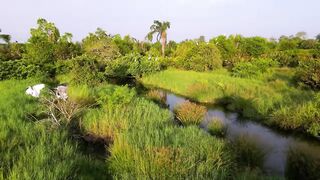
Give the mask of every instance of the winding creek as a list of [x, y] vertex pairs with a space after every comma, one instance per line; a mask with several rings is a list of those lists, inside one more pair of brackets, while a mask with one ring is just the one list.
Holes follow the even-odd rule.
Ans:
[[[296, 148], [302, 148], [306, 152], [315, 152], [316, 154], [320, 154], [320, 143], [316, 140], [304, 137], [277, 131], [253, 121], [244, 120], [240, 119], [237, 113], [233, 113], [227, 112], [220, 108], [207, 106], [208, 111], [203, 121], [200, 126], [205, 130], [208, 124], [213, 117], [217, 117], [222, 120], [227, 127], [227, 131], [226, 138], [232, 140], [237, 137], [244, 135], [256, 143], [258, 147], [265, 152], [264, 169], [263, 169], [267, 174], [284, 176], [287, 156], [288, 150]], [[166, 103], [171, 111], [173, 111], [174, 107], [180, 103], [188, 100], [183, 97], [176, 95], [172, 93], [161, 90], [166, 94]]]

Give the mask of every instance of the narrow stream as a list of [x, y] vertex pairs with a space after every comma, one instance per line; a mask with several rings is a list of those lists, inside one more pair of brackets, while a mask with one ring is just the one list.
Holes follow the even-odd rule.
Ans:
[[[201, 125], [204, 130], [208, 124], [213, 117], [217, 117], [222, 120], [227, 127], [227, 133], [226, 138], [231, 140], [242, 135], [244, 135], [256, 143], [258, 147], [266, 153], [264, 164], [264, 170], [267, 174], [284, 176], [287, 156], [287, 153], [290, 148], [302, 148], [308, 152], [311, 151], [320, 154], [320, 143], [310, 139], [297, 136], [293, 135], [290, 135], [276, 131], [268, 127], [264, 126], [252, 121], [240, 120], [237, 113], [226, 112], [222, 109], [214, 107], [207, 107], [208, 111]], [[175, 106], [187, 100], [186, 98], [181, 97], [169, 92], [163, 92], [166, 93], [166, 103], [171, 111], [173, 110]]]

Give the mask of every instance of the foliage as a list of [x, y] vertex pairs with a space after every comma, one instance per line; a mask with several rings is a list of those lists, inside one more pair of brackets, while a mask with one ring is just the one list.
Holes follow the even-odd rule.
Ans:
[[31, 36], [26, 44], [26, 51], [23, 55], [25, 59], [29, 60], [29, 63], [40, 67], [41, 72], [45, 75], [51, 77], [55, 75], [55, 71], [54, 64], [57, 58], [69, 58], [78, 54], [79, 54], [79, 50], [74, 47], [71, 42], [72, 35], [69, 33], [64, 34], [66, 35], [61, 36], [59, 31], [57, 27], [52, 23], [48, 22], [44, 19], [38, 19], [37, 23], [39, 27], [31, 29]]
[[123, 87], [118, 86], [120, 87], [110, 88], [99, 88], [97, 91], [97, 102], [101, 105], [108, 105], [108, 107], [119, 106], [123, 106], [129, 104], [133, 99], [136, 95], [136, 93], [134, 89], [127, 88], [129, 87], [127, 86], [121, 86]]
[[21, 59], [23, 60], [16, 60], [4, 61], [0, 61], [0, 80], [13, 79], [24, 79], [28, 77], [32, 77], [38, 75], [39, 77], [39, 66], [33, 65], [34, 64], [29, 64], [27, 60]]
[[277, 66], [277, 62], [270, 59], [265, 59], [259, 58], [261, 59], [255, 59], [250, 62], [244, 62], [236, 64], [234, 68], [232, 70], [232, 75], [236, 77], [249, 78], [256, 77], [264, 73], [268, 72], [271, 67], [275, 67]]
[[176, 116], [176, 117], [182, 124], [186, 126], [189, 125], [200, 125], [201, 121], [202, 122], [207, 111], [207, 110], [204, 106], [198, 105], [189, 101], [186, 101], [186, 102], [179, 104], [176, 108], [175, 106], [174, 112]]
[[149, 74], [153, 72], [159, 71], [161, 69], [160, 58], [154, 58], [152, 57], [148, 58], [148, 57], [137, 54], [129, 54], [127, 55], [119, 58], [111, 62], [109, 62], [105, 68], [105, 72], [107, 76], [116, 77], [126, 77], [131, 76], [139, 78], [140, 77], [145, 74]]
[[188, 70], [203, 71], [207, 71], [216, 69], [221, 67], [222, 66], [222, 62], [220, 56], [219, 50], [213, 44], [201, 43], [197, 43], [192, 41], [189, 41], [182, 43], [178, 46], [174, 56], [175, 56], [178, 68], [179, 67]]
[[112, 39], [111, 36], [106, 33], [107, 32], [103, 30], [99, 28], [98, 28], [95, 33], [90, 33], [87, 37], [82, 40], [82, 45], [84, 52], [91, 56], [93, 56], [98, 60], [104, 62], [111, 61], [109, 60], [113, 60], [118, 57], [119, 57], [120, 53], [118, 48], [116, 44]]
[[295, 50], [276, 51], [275, 51], [270, 54], [270, 58], [274, 59], [274, 60], [278, 61], [281, 66], [294, 67], [298, 66], [300, 62], [303, 62], [314, 58], [311, 56], [313, 56], [311, 51], [307, 50], [297, 50], [297, 49]]
[[92, 85], [96, 85], [104, 80], [103, 75], [103, 74], [100, 70], [100, 66], [96, 58], [88, 55], [83, 55], [72, 59], [72, 71], [71, 69], [72, 80], [71, 82], [76, 85], [85, 84]]
[[232, 37], [228, 38], [225, 36], [221, 35], [219, 36], [214, 38], [209, 41], [211, 43], [215, 44], [219, 50], [221, 54], [222, 59], [223, 61], [227, 61], [227, 63], [229, 63], [233, 62], [234, 57], [235, 58], [237, 51], [236, 45], [233, 40]]
[[307, 86], [311, 88], [316, 90], [320, 90], [320, 60], [311, 60], [300, 63], [296, 73], [296, 77], [297, 81], [303, 83]]
[[136, 52], [139, 53], [138, 50], [138, 45], [135, 39], [129, 36], [130, 35], [124, 36], [122, 39], [120, 35], [116, 35], [112, 37], [113, 42], [117, 45], [118, 48], [121, 55], [125, 55], [127, 54]]
[[159, 20], [154, 20], [154, 24], [150, 26], [150, 32], [147, 34], [146, 39], [149, 39], [147, 40], [152, 41], [154, 33], [155, 34], [156, 34], [157, 40], [159, 42], [161, 38], [162, 52], [162, 56], [165, 56], [165, 48], [167, 41], [167, 30], [170, 29], [170, 22], [165, 21], [163, 22], [157, 21]]

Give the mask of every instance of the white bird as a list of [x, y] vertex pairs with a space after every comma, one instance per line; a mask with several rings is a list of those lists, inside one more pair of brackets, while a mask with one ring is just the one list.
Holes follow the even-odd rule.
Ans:
[[68, 97], [67, 92], [67, 86], [63, 85], [60, 85], [55, 88], [55, 93], [56, 97], [60, 99], [67, 100]]
[[45, 84], [36, 84], [38, 85], [30, 86], [28, 87], [26, 91], [26, 94], [29, 95], [30, 95], [34, 97], [38, 97], [40, 96], [40, 92], [45, 86]]

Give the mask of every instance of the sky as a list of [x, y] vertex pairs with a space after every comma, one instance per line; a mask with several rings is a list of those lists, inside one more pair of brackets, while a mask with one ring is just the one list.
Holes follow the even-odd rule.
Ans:
[[318, 22], [320, 18], [320, 0], [156, 0], [53, 0], [0, 0], [1, 7], [0, 26], [2, 33], [11, 34], [13, 41], [26, 42], [30, 35], [30, 28], [36, 27], [36, 22], [38, 18], [44, 18], [53, 23], [59, 28], [60, 33], [68, 32], [72, 33], [75, 41], [79, 41], [85, 37], [89, 32], [94, 32], [98, 26], [111, 34], [119, 34], [123, 36], [128, 34], [140, 40], [143, 40], [154, 20], [168, 21], [171, 22], [171, 28], [168, 32], [168, 39], [178, 41], [197, 38], [203, 34], [207, 40], [215, 36], [221, 35], [240, 34], [246, 36], [262, 36], [268, 38], [272, 37], [277, 38], [283, 35], [293, 35], [300, 31], [307, 32], [308, 38], [314, 38], [320, 31], [320, 23]]

